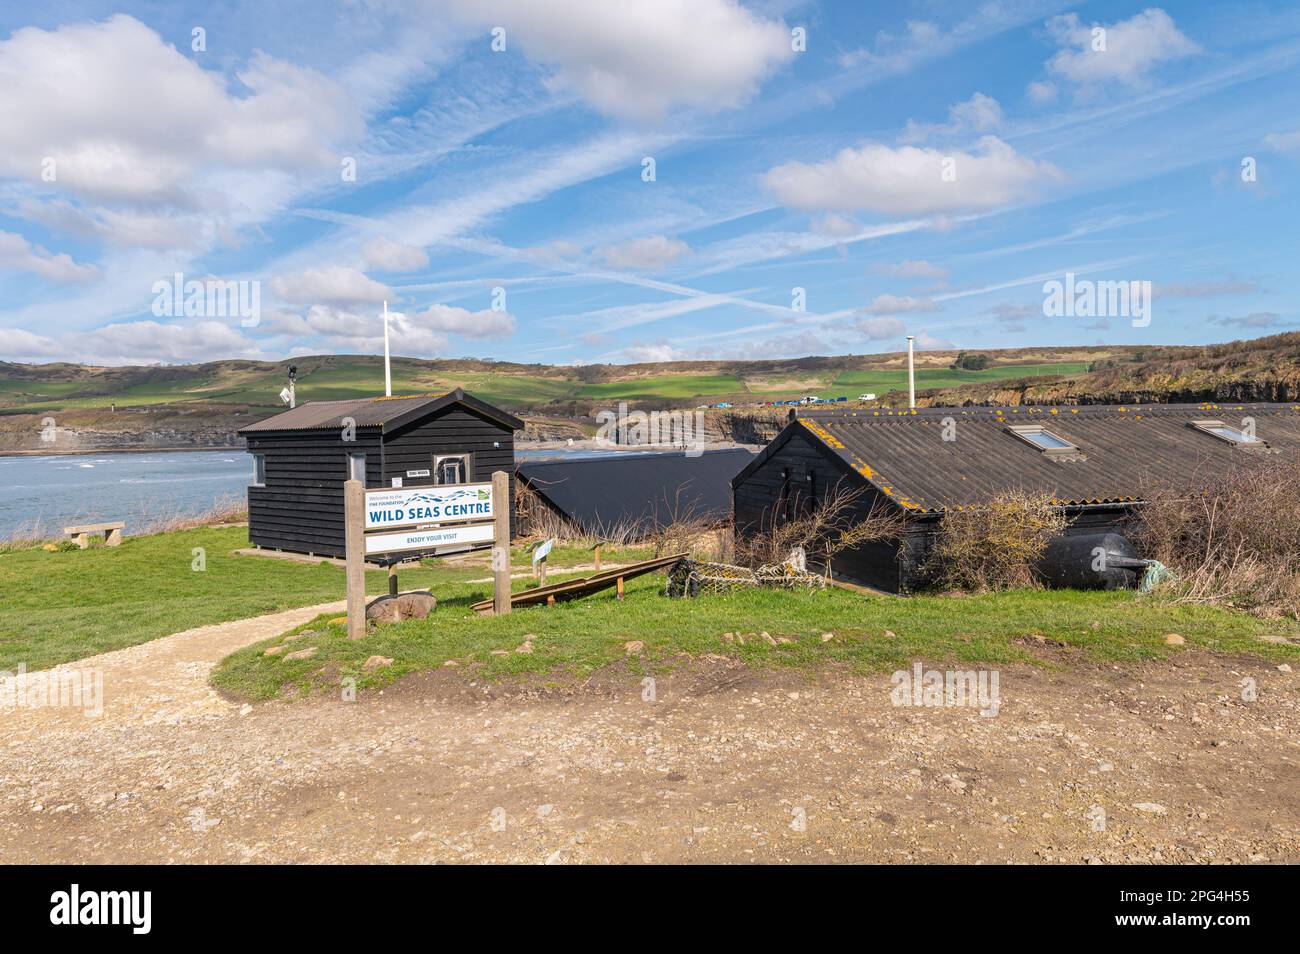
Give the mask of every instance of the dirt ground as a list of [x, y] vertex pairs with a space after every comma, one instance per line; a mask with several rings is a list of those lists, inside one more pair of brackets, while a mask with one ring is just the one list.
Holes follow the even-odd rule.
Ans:
[[[467, 668], [424, 674], [352, 703], [334, 697], [247, 707], [222, 699], [205, 684], [208, 670], [224, 653], [312, 618], [323, 606], [187, 632], [69, 666], [103, 673], [105, 706], [97, 718], [64, 708], [0, 709], [0, 862], [1066, 862], [1300, 863], [1300, 676], [1260, 661], [1181, 653], [1168, 663], [1132, 667], [1004, 668], [999, 672], [999, 712], [986, 718], [974, 707], [896, 707], [889, 676], [751, 670], [722, 657], [686, 661], [648, 686], [619, 666], [580, 684], [485, 686]], [[1256, 701], [1243, 700], [1243, 679], [1255, 680]]]

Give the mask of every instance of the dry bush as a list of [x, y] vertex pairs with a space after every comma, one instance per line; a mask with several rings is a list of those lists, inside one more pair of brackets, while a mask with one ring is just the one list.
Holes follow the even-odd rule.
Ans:
[[1270, 615], [1300, 616], [1300, 464], [1271, 458], [1212, 479], [1197, 474], [1182, 484], [1151, 488], [1129, 531], [1142, 555], [1159, 560], [1176, 573], [1175, 599], [1182, 602], [1224, 603]]
[[208, 509], [198, 513], [188, 512], [174, 506], [162, 507], [152, 511], [142, 509], [135, 527], [127, 527], [128, 532], [137, 535], [147, 535], [185, 530], [214, 525], [243, 523], [247, 521], [247, 501], [242, 495], [228, 494], [216, 500]]
[[714, 545], [709, 542], [717, 526], [717, 521], [697, 516], [694, 505], [684, 500], [680, 489], [672, 500], [665, 497], [663, 504], [653, 507], [649, 521], [624, 520], [593, 528], [583, 528], [548, 506], [534, 490], [516, 480], [515, 489], [515, 504], [521, 535], [527, 539], [555, 539], [557, 543], [592, 546], [598, 542], [617, 547], [648, 544], [654, 547], [656, 555], [684, 552], [699, 553], [702, 547]]
[[1040, 584], [1035, 568], [1051, 537], [1065, 529], [1067, 520], [1063, 510], [1047, 498], [1016, 491], [998, 495], [979, 507], [945, 513], [936, 534], [926, 568], [927, 574], [936, 584], [948, 588], [975, 591], [1036, 587]]
[[905, 526], [905, 518], [891, 507], [882, 504], [871, 507], [864, 515], [862, 503], [863, 490], [836, 483], [824, 499], [810, 509], [802, 508], [796, 495], [789, 509], [800, 515], [791, 517], [783, 516], [781, 503], [776, 503], [759, 528], [735, 539], [733, 559], [729, 562], [755, 569], [784, 563], [794, 548], [801, 547], [809, 558], [829, 565], [835, 555], [843, 551], [869, 542], [898, 540]]

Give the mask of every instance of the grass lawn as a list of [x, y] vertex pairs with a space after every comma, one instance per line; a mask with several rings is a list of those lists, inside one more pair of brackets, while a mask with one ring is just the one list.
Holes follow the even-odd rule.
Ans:
[[[233, 555], [231, 551], [248, 545], [245, 527], [205, 528], [126, 539], [121, 547], [49, 552], [38, 549], [0, 552], [0, 671], [12, 671], [20, 662], [33, 671], [199, 626], [340, 599], [345, 595], [344, 572], [337, 566]], [[491, 575], [486, 565], [444, 563], [398, 573], [402, 589], [431, 588], [437, 596], [444, 585]], [[589, 551], [559, 547], [547, 561], [553, 567], [591, 561]], [[385, 572], [368, 573], [367, 590], [377, 594], [388, 590]], [[622, 562], [640, 557], [640, 552], [606, 552], [606, 560]], [[196, 548], [203, 548], [206, 568], [201, 571], [193, 569]], [[518, 550], [513, 558], [520, 571], [528, 568], [528, 557]]]
[[[483, 678], [564, 673], [580, 677], [626, 657], [625, 642], [642, 640], [645, 655], [628, 659], [634, 670], [669, 666], [678, 654], [730, 653], [753, 665], [816, 666], [835, 662], [863, 671], [901, 668], [911, 659], [989, 664], [1040, 661], [1019, 638], [1033, 633], [1066, 644], [1086, 660], [1140, 661], [1180, 651], [1163, 643], [1163, 636], [1176, 631], [1192, 646], [1224, 653], [1246, 653], [1280, 661], [1300, 659], [1300, 646], [1263, 642], [1262, 635], [1300, 636], [1298, 624], [1268, 622], [1224, 609], [1176, 606], [1128, 592], [1022, 591], [968, 598], [929, 596], [904, 599], [866, 596], [836, 588], [807, 592], [756, 590], [685, 601], [662, 596], [663, 576], [653, 575], [630, 582], [622, 605], [608, 592], [552, 607], [521, 609], [501, 618], [478, 616], [468, 606], [491, 593], [487, 584], [452, 583], [438, 590], [439, 606], [429, 618], [380, 628], [354, 643], [324, 616], [292, 632], [314, 631], [293, 648], [319, 647], [311, 660], [286, 660], [261, 654], [281, 636], [230, 655], [213, 671], [212, 684], [239, 697], [257, 700], [340, 685], [341, 678], [355, 677], [358, 687], [379, 687], [407, 673], [437, 668], [451, 659]], [[774, 645], [747, 635], [745, 646], [722, 641], [723, 632], [762, 633], [791, 641]], [[393, 666], [366, 673], [363, 662], [373, 654], [393, 658]], [[515, 654], [527, 634], [534, 634], [532, 654]], [[819, 637], [829, 630], [837, 638], [824, 644]]]

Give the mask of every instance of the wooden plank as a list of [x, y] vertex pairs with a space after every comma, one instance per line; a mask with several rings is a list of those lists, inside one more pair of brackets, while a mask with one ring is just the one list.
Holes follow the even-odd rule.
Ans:
[[[512, 594], [511, 601], [512, 606], [530, 605], [549, 602], [551, 597], [561, 600], [581, 597], [614, 586], [620, 586], [622, 582], [668, 566], [686, 557], [686, 552], [627, 565], [604, 573], [568, 581], [543, 588], [536, 588]], [[484, 600], [471, 605], [475, 611], [484, 612], [492, 609], [494, 600]]]

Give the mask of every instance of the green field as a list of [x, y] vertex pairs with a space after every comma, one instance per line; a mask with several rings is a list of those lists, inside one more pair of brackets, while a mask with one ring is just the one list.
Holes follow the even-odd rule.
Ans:
[[737, 395], [745, 392], [745, 384], [735, 375], [702, 375], [676, 374], [581, 386], [575, 396], [586, 398], [621, 399], [691, 399], [696, 397]]
[[[398, 394], [441, 393], [458, 386], [487, 401], [509, 408], [531, 408], [566, 400], [660, 400], [688, 405], [726, 401], [740, 403], [795, 399], [810, 394], [830, 398], [906, 388], [906, 372], [894, 369], [796, 371], [776, 361], [742, 373], [693, 373], [686, 371], [626, 377], [594, 383], [582, 381], [572, 368], [514, 365], [508, 370], [484, 370], [481, 362], [462, 369], [400, 358], [393, 365], [393, 389]], [[219, 362], [187, 369], [151, 368], [63, 371], [74, 378], [0, 376], [0, 412], [44, 413], [63, 409], [90, 410], [103, 408], [195, 403], [280, 409], [279, 390], [286, 384], [283, 366], [254, 362]], [[301, 359], [297, 396], [300, 402], [368, 397], [382, 392], [382, 363], [371, 357], [331, 356]], [[1087, 369], [1081, 362], [1004, 365], [977, 372], [922, 368], [916, 375], [920, 389], [1047, 375], [1077, 374]]]
[[[994, 382], [1050, 375], [1064, 376], [1087, 372], [1087, 364], [1079, 362], [1002, 366], [976, 371], [953, 369], [918, 369], [915, 374], [917, 390], [953, 387], [969, 384]], [[845, 394], [851, 399], [856, 398], [858, 393], [870, 392], [882, 395], [892, 390], [906, 390], [908, 384], [906, 370], [886, 371], [863, 370], [842, 372], [833, 382], [832, 387], [840, 388], [839, 394]], [[831, 396], [823, 393], [817, 396]]]

